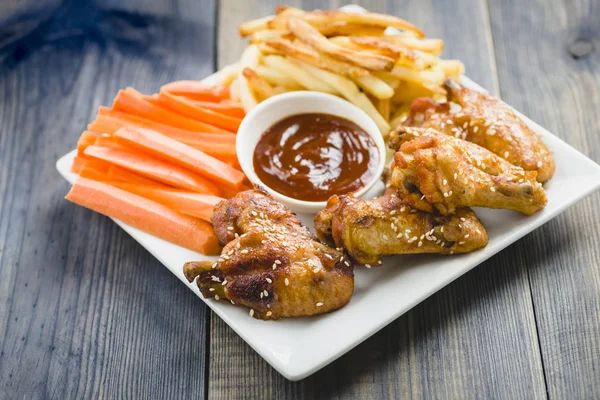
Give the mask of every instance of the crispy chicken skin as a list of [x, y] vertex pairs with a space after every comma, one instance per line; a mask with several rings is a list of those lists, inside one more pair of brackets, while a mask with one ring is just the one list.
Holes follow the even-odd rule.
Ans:
[[357, 262], [370, 266], [381, 263], [381, 256], [397, 254], [436, 253], [450, 254], [470, 252], [484, 247], [488, 240], [487, 233], [474, 212], [467, 208], [458, 209], [454, 215], [443, 216], [435, 212], [423, 212], [412, 208], [401, 199], [394, 188], [388, 188], [383, 196], [371, 200], [357, 199], [350, 196], [332, 196], [329, 200], [326, 208], [315, 217], [315, 228], [320, 239], [340, 248], [344, 248]]
[[547, 203], [546, 194], [540, 183], [536, 181], [536, 172], [524, 170], [513, 165], [489, 151], [473, 143], [440, 133], [432, 129], [401, 127], [390, 133], [390, 145], [397, 149], [391, 168], [391, 184], [398, 189], [404, 199], [415, 208], [425, 211], [435, 210], [445, 215], [454, 213], [458, 208], [477, 206], [481, 207], [509, 209], [530, 215], [540, 211]]
[[204, 298], [226, 299], [251, 308], [250, 315], [258, 319], [276, 319], [288, 317], [316, 315], [339, 309], [349, 302], [353, 292], [354, 281], [352, 264], [342, 253], [317, 241], [316, 237], [303, 225], [289, 209], [259, 190], [250, 190], [239, 193], [231, 199], [217, 204], [212, 219], [216, 235], [224, 247], [219, 261], [189, 262], [184, 265], [184, 274], [191, 283], [195, 278]]
[[447, 80], [444, 85], [448, 96], [448, 102], [440, 103], [428, 98], [416, 98], [411, 105], [411, 113], [403, 125], [435, 129], [443, 133], [475, 143], [527, 171], [537, 171], [537, 181], [544, 183], [551, 178], [555, 170], [555, 163], [550, 152], [539, 136], [534, 132], [505, 104], [488, 94], [465, 88], [453, 80]]

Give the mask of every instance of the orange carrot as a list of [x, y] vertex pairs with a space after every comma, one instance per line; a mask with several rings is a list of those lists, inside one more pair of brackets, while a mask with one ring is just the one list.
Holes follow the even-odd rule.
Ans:
[[164, 188], [173, 188], [159, 182], [145, 177], [135, 173], [123, 168], [110, 164], [107, 173], [107, 178], [111, 181], [115, 181], [136, 184], [148, 185], [153, 186]]
[[79, 172], [79, 176], [84, 178], [91, 179], [97, 181], [105, 182], [109, 181], [106, 170], [105, 172], [95, 167], [92, 163], [86, 162], [83, 166]]
[[162, 204], [178, 212], [205, 220], [211, 222], [214, 206], [224, 199], [216, 196], [190, 192], [173, 189], [162, 189], [158, 187], [147, 185], [131, 184], [116, 182], [111, 185], [127, 191], [144, 197]]
[[104, 107], [100, 107], [99, 114], [96, 118], [88, 127], [89, 130], [103, 133], [114, 134], [118, 129], [128, 126], [133, 126], [150, 129], [154, 130], [206, 153], [217, 158], [236, 158], [235, 140], [236, 136], [231, 133], [224, 134], [214, 133], [193, 132], [176, 128], [153, 121]]
[[78, 173], [79, 173], [83, 166], [90, 158], [86, 156], [83, 154], [79, 154], [74, 157], [72, 166], [71, 167], [71, 172]]
[[229, 89], [227, 86], [219, 85], [207, 85], [199, 81], [183, 80], [181, 81], [175, 81], [164, 85], [160, 88], [160, 92], [168, 92], [177, 95], [185, 96], [185, 97], [196, 100], [216, 102], [229, 98]]
[[225, 199], [229, 199], [235, 196], [237, 193], [251, 189], [251, 186], [250, 186], [243, 184], [238, 189], [234, 190], [230, 188], [223, 187], [222, 190], [222, 195]]
[[145, 100], [155, 105], [158, 105], [158, 94], [155, 94], [151, 95], [142, 95]]
[[77, 143], [77, 146], [78, 154], [83, 154], [83, 152], [87, 146], [92, 145], [93, 145], [98, 135], [92, 132], [85, 130], [81, 135]]
[[67, 200], [93, 210], [104, 215], [117, 219], [131, 226], [175, 244], [205, 254], [218, 254], [220, 250], [219, 244], [212, 227], [209, 223], [177, 212], [161, 204], [145, 198], [101, 182], [97, 182], [86, 178], [78, 178], [66, 197]]
[[219, 190], [214, 183], [190, 171], [154, 158], [145, 154], [129, 150], [124, 150], [94, 146], [89, 146], [84, 153], [85, 155], [106, 161], [144, 176], [170, 185], [202, 193], [219, 195]]
[[125, 147], [119, 144], [113, 137], [109, 136], [98, 136], [95, 141], [94, 145], [97, 146], [109, 148], [121, 149], [125, 149]]
[[199, 107], [230, 116], [240, 118], [244, 118], [245, 114], [244, 110], [239, 103], [231, 100], [224, 100], [220, 102], [199, 101], [195, 100], [189, 100], [194, 104]]
[[191, 100], [181, 96], [177, 96], [165, 91], [164, 91], [159, 94], [158, 100], [161, 105], [178, 113], [194, 119], [200, 121], [235, 132], [237, 131], [241, 122], [241, 118], [233, 117], [207, 109], [200, 107]]
[[159, 106], [154, 105], [143, 98], [143, 95], [131, 88], [124, 90], [120, 90], [115, 98], [113, 105], [115, 109], [175, 127], [188, 130], [205, 132], [210, 133], [228, 133], [228, 131], [216, 127], [184, 116]]
[[119, 143], [151, 155], [171, 163], [185, 168], [214, 181], [236, 188], [241, 184], [245, 177], [244, 174], [225, 163], [183, 143], [179, 142], [157, 132], [151, 130], [140, 128], [129, 127], [118, 130], [115, 135]]

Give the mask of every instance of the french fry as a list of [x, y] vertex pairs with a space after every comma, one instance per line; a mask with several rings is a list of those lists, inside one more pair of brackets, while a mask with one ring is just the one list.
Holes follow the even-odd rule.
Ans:
[[444, 71], [446, 77], [458, 77], [463, 74], [464, 74], [465, 70], [464, 64], [458, 60], [440, 60], [438, 64], [437, 63], [438, 67]]
[[392, 75], [398, 78], [419, 83], [423, 82], [435, 85], [441, 85], [445, 79], [444, 72], [440, 69], [418, 70], [411, 69], [400, 65], [396, 65], [391, 72]]
[[386, 120], [381, 115], [365, 94], [360, 91], [356, 84], [347, 78], [333, 73], [307, 64], [300, 61], [295, 61], [300, 65], [307, 70], [313, 75], [320, 78], [321, 80], [329, 82], [337, 89], [342, 96], [352, 103], [356, 105], [364, 111], [373, 119], [381, 131], [382, 135], [387, 136], [390, 127]]
[[369, 70], [390, 70], [393, 68], [394, 60], [388, 57], [372, 54], [367, 54], [343, 48], [331, 42], [315, 28], [299, 17], [289, 17], [287, 20], [288, 29], [301, 40], [308, 44], [316, 50], [329, 55], [336, 59], [345, 61]]
[[395, 110], [391, 116], [390, 126], [393, 130], [399, 126], [406, 120], [410, 113], [410, 101], [405, 103], [401, 103]]
[[240, 36], [245, 37], [250, 35], [256, 32], [268, 29], [268, 25], [270, 21], [272, 21], [277, 17], [273, 16], [269, 16], [261, 18], [244, 22], [240, 24], [239, 29]]
[[445, 93], [444, 89], [438, 86], [420, 83], [416, 83], [411, 81], [406, 81], [400, 81], [391, 100], [395, 103], [410, 103], [414, 99], [418, 97], [433, 97], [436, 95], [444, 95]]
[[272, 55], [270, 56], [265, 56], [263, 59], [264, 64], [273, 69], [283, 74], [286, 74], [293, 78], [299, 85], [309, 90], [317, 91], [334, 94], [337, 93], [336, 89], [331, 85], [325, 81], [314, 76], [296, 64], [281, 56]]
[[334, 59], [326, 55], [320, 54], [308, 45], [299, 41], [293, 43], [288, 40], [281, 39], [279, 40], [266, 42], [268, 45], [278, 50], [287, 55], [300, 60], [317, 67], [325, 69], [338, 74], [353, 77], [357, 77], [369, 75], [369, 71], [363, 68]]
[[262, 55], [281, 55], [282, 53], [276, 49], [270, 46], [265, 43], [258, 43], [256, 45]]
[[241, 102], [240, 90], [239, 85], [239, 80], [236, 78], [231, 82], [230, 87], [230, 95], [231, 99], [237, 102]]
[[249, 45], [242, 55], [240, 63], [240, 71], [237, 78], [240, 92], [240, 99], [245, 112], [247, 113], [258, 104], [258, 101], [249, 85], [247, 78], [243, 74], [244, 67], [253, 69], [258, 66], [260, 58], [260, 53], [256, 45]]
[[379, 99], [388, 99], [392, 97], [394, 93], [394, 89], [391, 87], [384, 81], [372, 75], [368, 75], [362, 77], [356, 78], [355, 81], [359, 86], [367, 92]]
[[268, 67], [264, 65], [259, 65], [256, 69], [257, 73], [273, 86], [280, 86], [289, 90], [301, 90], [302, 88], [297, 82], [286, 74], [281, 73], [278, 71]]
[[263, 100], [270, 97], [274, 96], [280, 93], [271, 86], [265, 79], [250, 68], [246, 67], [242, 72], [243, 76], [247, 79], [250, 86], [254, 91], [255, 95], [256, 95]]
[[279, 39], [285, 36], [290, 36], [292, 33], [287, 30], [271, 29], [264, 30], [258, 31], [252, 34], [251, 43], [257, 44], [258, 43], [263, 43], [268, 41], [275, 40]]
[[405, 31], [409, 31], [413, 33], [418, 37], [424, 37], [423, 32], [409, 22], [394, 16], [369, 12], [361, 13], [352, 13], [339, 10], [334, 10], [330, 11], [314, 11], [303, 14], [302, 18], [312, 25], [323, 25], [338, 22], [352, 23], [365, 26], [376, 26], [384, 28], [391, 27]]
[[394, 43], [377, 37], [359, 36], [348, 37], [351, 42], [362, 48], [369, 49], [373, 49], [378, 51], [383, 55], [394, 58], [396, 65], [402, 65], [416, 69], [424, 69], [424, 62], [415, 51], [403, 45]]
[[435, 56], [439, 56], [442, 52], [444, 47], [444, 42], [440, 39], [428, 38], [424, 38], [420, 39], [406, 34], [402, 34], [400, 35], [393, 35], [385, 36], [386, 40], [396, 43], [401, 44], [413, 49], [422, 51], [431, 54]]
[[369, 26], [353, 23], [342, 23], [334, 22], [336, 23], [320, 25], [317, 28], [321, 34], [328, 37], [333, 36], [381, 36], [384, 34], [385, 28], [377, 26]]
[[214, 81], [215, 79], [215, 84], [227, 86], [230, 86], [233, 80], [236, 79], [239, 72], [239, 66], [236, 62], [236, 64], [231, 64], [226, 66], [217, 72], [213, 76]]
[[390, 120], [390, 111], [391, 103], [389, 99], [377, 99], [377, 109], [379, 113], [385, 120], [389, 122]]

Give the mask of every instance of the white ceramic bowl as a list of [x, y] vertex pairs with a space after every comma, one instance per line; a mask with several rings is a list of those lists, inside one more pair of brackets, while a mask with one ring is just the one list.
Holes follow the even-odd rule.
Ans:
[[324, 113], [344, 118], [355, 123], [372, 137], [379, 151], [379, 163], [372, 179], [362, 188], [353, 194], [357, 197], [362, 196], [379, 180], [384, 169], [386, 153], [385, 143], [376, 124], [364, 111], [345, 100], [329, 94], [309, 91], [297, 91], [282, 94], [269, 98], [258, 105], [245, 116], [238, 130], [236, 142], [236, 148], [239, 161], [243, 171], [252, 183], [262, 187], [277, 200], [297, 212], [315, 213], [326, 207], [326, 201], [318, 201], [314, 202], [295, 199], [284, 195], [265, 185], [259, 178], [254, 170], [253, 159], [254, 151], [263, 133], [276, 123], [292, 115], [311, 113]]

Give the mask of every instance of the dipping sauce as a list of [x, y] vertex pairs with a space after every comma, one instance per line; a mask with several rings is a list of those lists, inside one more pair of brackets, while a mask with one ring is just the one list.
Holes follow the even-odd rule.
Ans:
[[367, 185], [372, 179], [379, 163], [379, 152], [374, 140], [358, 125], [346, 119], [327, 114], [311, 113], [290, 116], [278, 122], [266, 131], [258, 142], [253, 158], [254, 169], [260, 180], [270, 188], [284, 195], [295, 199], [307, 201], [326, 201], [331, 195], [353, 193]]

